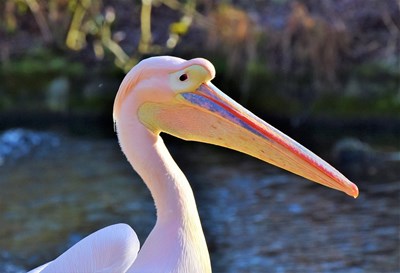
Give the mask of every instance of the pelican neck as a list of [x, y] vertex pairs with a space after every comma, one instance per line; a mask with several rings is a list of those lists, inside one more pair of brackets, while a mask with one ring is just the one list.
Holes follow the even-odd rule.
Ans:
[[139, 174], [150, 191], [154, 200], [157, 211], [157, 221], [162, 221], [170, 219], [183, 218], [188, 215], [192, 218], [194, 214], [198, 214], [193, 193], [188, 181], [183, 173], [173, 159], [159, 134], [155, 134], [149, 130], [141, 123], [137, 119], [130, 119], [122, 118], [116, 122], [118, 137], [122, 150], [135, 171]]

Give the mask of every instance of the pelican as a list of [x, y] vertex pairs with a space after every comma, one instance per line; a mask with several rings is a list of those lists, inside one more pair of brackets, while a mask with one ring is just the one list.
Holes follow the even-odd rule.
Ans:
[[151, 192], [156, 207], [157, 217], [155, 225], [139, 252], [139, 242], [135, 233], [131, 227], [125, 224], [118, 224], [106, 227], [86, 237], [53, 261], [31, 271], [31, 273], [63, 272], [74, 273], [90, 272], [167, 273], [211, 273], [210, 258], [192, 190], [185, 176], [174, 161], [160, 136], [161, 131], [185, 140], [196, 141], [218, 145], [242, 152], [326, 186], [343, 192], [354, 197], [358, 197], [358, 188], [338, 171], [313, 153], [253, 114], [231, 99], [210, 82], [215, 77], [215, 68], [207, 59], [199, 58], [189, 60], [168, 56], [158, 56], [143, 60], [130, 70], [121, 83], [114, 104], [113, 116], [116, 130], [121, 148], [131, 165], [141, 177]]

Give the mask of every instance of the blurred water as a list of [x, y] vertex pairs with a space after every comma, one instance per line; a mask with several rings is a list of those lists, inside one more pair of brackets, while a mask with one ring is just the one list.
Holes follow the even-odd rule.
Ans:
[[[237, 153], [200, 144], [178, 142], [169, 144], [171, 152], [189, 179], [194, 190], [211, 255], [214, 272], [371, 272], [400, 272], [400, 204], [400, 176], [397, 162], [386, 162], [379, 165], [361, 179], [353, 177], [361, 190], [359, 199], [353, 199], [339, 192], [328, 189], [292, 175], [259, 161]], [[75, 138], [49, 133], [16, 130], [7, 132], [0, 137], [0, 152], [7, 148], [13, 152], [1, 153], [3, 160], [0, 169], [0, 272], [11, 273], [21, 272], [52, 259], [89, 233], [107, 225], [119, 222], [128, 223], [136, 230], [142, 242], [155, 223], [155, 211], [149, 192], [131, 168], [120, 151], [116, 139], [107, 140]], [[18, 151], [21, 145], [25, 147], [22, 154]]]
[[28, 155], [35, 156], [44, 157], [50, 150], [49, 148], [55, 147], [59, 145], [59, 141], [58, 136], [52, 133], [42, 132], [36, 132], [24, 129], [19, 128], [17, 129], [11, 129], [6, 131], [0, 135], [0, 166], [4, 164], [6, 160], [10, 162], [13, 161], [17, 161], [18, 159]]

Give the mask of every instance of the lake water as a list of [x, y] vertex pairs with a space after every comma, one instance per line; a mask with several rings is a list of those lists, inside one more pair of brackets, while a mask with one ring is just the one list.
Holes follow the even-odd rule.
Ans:
[[[385, 155], [396, 152], [392, 146], [372, 146], [378, 156], [372, 161], [365, 160], [362, 165], [352, 164], [361, 170], [350, 174], [359, 187], [361, 195], [357, 199], [310, 182], [242, 154], [202, 144], [172, 141], [167, 139], [168, 147], [187, 176], [194, 190], [212, 259], [213, 271], [219, 273], [252, 272], [335, 272], [351, 273], [372, 272], [389, 273], [400, 272], [400, 177], [399, 162], [395, 159], [385, 160]], [[124, 158], [115, 139], [94, 139], [66, 136], [50, 132], [35, 132], [24, 130], [6, 132], [12, 135], [1, 134], [0, 144], [0, 273], [22, 272], [54, 258], [86, 235], [107, 225], [120, 222], [128, 223], [134, 228], [143, 242], [155, 222], [155, 211], [151, 197], [147, 189]], [[331, 159], [331, 147], [324, 147], [322, 154]]]

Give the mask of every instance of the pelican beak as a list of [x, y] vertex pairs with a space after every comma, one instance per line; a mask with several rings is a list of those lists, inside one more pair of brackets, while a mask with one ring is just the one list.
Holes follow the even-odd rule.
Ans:
[[358, 188], [338, 171], [319, 157], [289, 137], [256, 116], [227, 96], [210, 82], [201, 84], [195, 91], [177, 94], [173, 102], [164, 104], [150, 103], [144, 103], [139, 110], [139, 116], [147, 116], [142, 121], [150, 127], [154, 124], [163, 131], [186, 140], [191, 140], [213, 144], [236, 150], [252, 156], [269, 163], [326, 186], [343, 192], [355, 198], [358, 196]]

